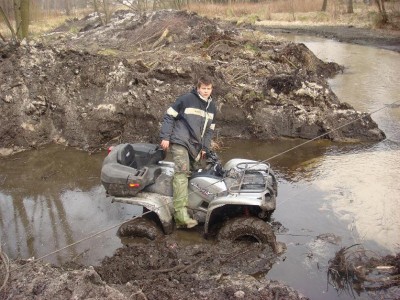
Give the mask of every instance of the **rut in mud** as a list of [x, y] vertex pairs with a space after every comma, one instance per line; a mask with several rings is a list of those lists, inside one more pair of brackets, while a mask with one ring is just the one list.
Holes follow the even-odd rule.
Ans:
[[244, 242], [238, 243], [205, 241], [203, 244], [198, 244], [178, 242], [176, 238], [169, 236], [162, 240], [148, 244], [132, 244], [118, 250], [113, 257], [104, 259], [101, 266], [95, 269], [103, 279], [110, 284], [119, 284], [129, 282], [150, 299], [186, 299], [190, 298], [201, 299], [227, 299], [231, 298], [260, 299], [273, 299], [276, 295], [285, 296], [289, 299], [301, 299], [300, 295], [293, 290], [279, 283], [267, 280], [263, 277], [269, 270], [277, 258], [269, 245]]
[[200, 244], [186, 243], [178, 240], [174, 234], [151, 242], [139, 239], [131, 240], [125, 240], [126, 246], [118, 249], [112, 257], [106, 257], [99, 266], [93, 268], [76, 265], [72, 262], [60, 267], [53, 267], [49, 265], [24, 261], [13, 262], [10, 267], [13, 271], [6, 287], [0, 294], [0, 299], [26, 299], [34, 296], [44, 300], [73, 298], [78, 299], [95, 298], [100, 299], [232, 299], [237, 298], [254, 299], [307, 299], [296, 291], [280, 282], [266, 279], [265, 275], [270, 269], [277, 258], [269, 245], [244, 242], [235, 243], [225, 242], [221, 244], [209, 241]]

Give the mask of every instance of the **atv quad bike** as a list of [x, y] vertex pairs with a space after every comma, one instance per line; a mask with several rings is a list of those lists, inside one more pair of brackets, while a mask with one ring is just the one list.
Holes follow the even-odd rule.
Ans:
[[[276, 207], [277, 182], [273, 172], [268, 164], [246, 159], [231, 159], [222, 167], [220, 161], [214, 152], [207, 151], [207, 166], [193, 173], [189, 180], [189, 190], [188, 213], [201, 224], [204, 224], [204, 235], [216, 234], [218, 240], [231, 240], [250, 239], [262, 243], [268, 243], [276, 252], [276, 238], [268, 221]], [[174, 172], [174, 162], [164, 161], [166, 154], [158, 145], [142, 143], [136, 144], [121, 144], [111, 148], [103, 163], [101, 173], [101, 181], [112, 201], [136, 205], [143, 207], [143, 216], [132, 220], [122, 225], [118, 232], [120, 236], [129, 235], [143, 236], [152, 239], [156, 238], [162, 230], [164, 234], [171, 234], [175, 227], [173, 216], [174, 212], [172, 194], [172, 180]]]

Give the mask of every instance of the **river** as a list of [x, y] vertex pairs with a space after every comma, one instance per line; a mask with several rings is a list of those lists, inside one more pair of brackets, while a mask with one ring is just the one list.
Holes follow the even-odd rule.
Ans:
[[[332, 143], [326, 140], [310, 142], [292, 140], [275, 142], [248, 141], [239, 144], [236, 140], [226, 142], [220, 156], [224, 161], [234, 157], [266, 160], [283, 152], [289, 151], [269, 161], [278, 175], [279, 183], [278, 207], [273, 216], [274, 220], [281, 223], [284, 228], [276, 238], [287, 245], [287, 250], [266, 276], [272, 279], [284, 281], [311, 299], [354, 299], [351, 295], [344, 292], [338, 294], [332, 287], [327, 287], [326, 273], [329, 261], [340, 248], [358, 243], [382, 255], [398, 253], [400, 249], [400, 89], [400, 54], [376, 48], [354, 45], [313, 37], [284, 35], [284, 38], [306, 45], [320, 58], [326, 61], [333, 61], [345, 66], [345, 72], [328, 81], [341, 101], [348, 102], [358, 110], [372, 113], [372, 117], [386, 134], [388, 138], [380, 143], [346, 144]], [[138, 212], [138, 208], [122, 204], [111, 204], [99, 182], [100, 167], [105, 153], [89, 155], [85, 152], [54, 145], [18, 154], [0, 160], [0, 233], [2, 250], [11, 258], [44, 257], [45, 261], [58, 264], [73, 259], [83, 263], [95, 265], [122, 245], [115, 233], [119, 224]], [[324, 234], [336, 238], [336, 244], [316, 237]], [[55, 250], [71, 244], [75, 245], [52, 255]], [[92, 235], [103, 230], [102, 234], [86, 239]], [[293, 150], [299, 143], [304, 145]], [[361, 299], [366, 295], [354, 296]]]

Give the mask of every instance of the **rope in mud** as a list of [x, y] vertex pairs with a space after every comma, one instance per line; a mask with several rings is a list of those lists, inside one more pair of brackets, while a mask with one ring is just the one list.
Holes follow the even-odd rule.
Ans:
[[[316, 137], [310, 140], [308, 140], [304, 142], [289, 149], [279, 153], [265, 160], [258, 162], [258, 164], [260, 164], [269, 161], [289, 152], [307, 144], [318, 139], [322, 137], [338, 130], [342, 128], [369, 116], [391, 106], [395, 105], [396, 103], [400, 102], [400, 99], [389, 104], [387, 104], [369, 113], [354, 120], [348, 122], [342, 125]], [[285, 201], [280, 204], [282, 204], [304, 192], [308, 190], [311, 186], [310, 184], [306, 189], [295, 194], [289, 198], [284, 200]]]
[[[399, 102], [400, 102], [400, 99], [389, 104], [387, 104], [367, 114], [355, 119], [348, 122], [342, 125], [324, 133], [312, 139], [306, 141], [300, 144], [286, 150], [270, 157], [264, 160], [258, 162], [250, 167], [244, 168], [243, 171], [245, 171], [254, 167], [258, 165], [269, 161], [289, 152], [299, 148], [318, 139], [319, 139], [324, 136], [328, 135], [344, 127], [363, 119], [386, 108], [394, 105]], [[206, 188], [207, 188], [219, 183], [219, 182], [223, 181], [223, 178], [205, 187]], [[193, 193], [192, 191], [189, 195]]]
[[[149, 211], [142, 213], [142, 214], [129, 219], [102, 230], [91, 235], [81, 239], [73, 243], [67, 245], [61, 248], [47, 254], [35, 259], [31, 260], [30, 260], [25, 264], [21, 266], [15, 268], [11, 270], [9, 270], [9, 273], [13, 272], [26, 266], [27, 265], [40, 261], [52, 255], [62, 251], [78, 244], [95, 237], [106, 232], [122, 225], [132, 220], [136, 219], [145, 215], [152, 212], [153, 211]], [[164, 205], [161, 206], [157, 208], [160, 208], [164, 206]]]
[[[119, 223], [86, 237], [79, 240], [47, 254], [40, 257], [36, 259], [29, 261], [28, 263], [14, 269], [8, 271], [7, 274], [17, 270], [35, 262], [40, 261], [52, 255], [62, 251], [83, 242], [115, 228], [124, 224], [130, 221], [143, 216], [153, 211], [147, 211], [128, 220]], [[354, 120], [348, 122], [340, 126], [318, 136], [314, 138], [291, 148], [275, 155], [265, 160], [257, 162], [260, 164], [268, 161], [287, 153], [291, 151], [307, 144], [342, 128], [369, 116], [397, 103], [400, 102], [399, 100], [393, 102], [375, 110], [365, 115]], [[155, 208], [156, 210], [168, 205], [168, 202]], [[223, 177], [222, 179], [208, 186], [209, 187], [223, 180]], [[189, 195], [193, 193], [192, 191]]]
[[[300, 147], [330, 133], [338, 130], [357, 121], [369, 116], [395, 104], [399, 102], [400, 102], [400, 100], [398, 100], [377, 109], [361, 117], [351, 121], [336, 128], [332, 130], [310, 140], [308, 140], [300, 144], [282, 152], [275, 155], [263, 161], [257, 162], [260, 164], [264, 162], [266, 162], [282, 155]], [[310, 189], [312, 185], [311, 184], [303, 190], [295, 194], [288, 198], [286, 198], [283, 202], [279, 203], [282, 204], [292, 199]], [[290, 234], [290, 236], [306, 236], [315, 237], [311, 235], [294, 234]], [[276, 235], [287, 235], [289, 234], [279, 233]]]
[[258, 162], [261, 163], [266, 162], [280, 156], [298, 148], [303, 146], [320, 138], [334, 132], [339, 130], [340, 129], [358, 121], [370, 116], [373, 114], [378, 112], [386, 108], [394, 105], [399, 102], [400, 102], [400, 99], [389, 104], [387, 104], [365, 115], [348, 122], [342, 125], [324, 133], [312, 139], [306, 141], [289, 149], [279, 153], [265, 160]]

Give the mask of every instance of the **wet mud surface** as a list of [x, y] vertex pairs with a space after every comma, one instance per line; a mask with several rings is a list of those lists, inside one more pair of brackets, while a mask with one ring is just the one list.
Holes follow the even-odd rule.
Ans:
[[[141, 15], [126, 11], [116, 11], [107, 27], [102, 25], [98, 19], [91, 15], [79, 20], [72, 20], [56, 30], [29, 43], [23, 42], [19, 45], [5, 45], [0, 48], [0, 98], [2, 105], [3, 117], [0, 121], [0, 154], [4, 155], [36, 147], [53, 142], [95, 152], [117, 142], [142, 141], [158, 143], [160, 121], [167, 108], [178, 96], [191, 90], [198, 74], [206, 74], [212, 77], [215, 83], [213, 93], [217, 106], [218, 135], [223, 137], [274, 140], [284, 137], [311, 139], [324, 133], [324, 138], [335, 141], [380, 141], [386, 136], [368, 114], [357, 111], [350, 105], [340, 101], [330, 88], [327, 79], [342, 71], [344, 67], [334, 63], [326, 63], [316, 57], [305, 45], [282, 41], [260, 31], [226, 22], [204, 18], [194, 13], [166, 10]], [[345, 128], [332, 131], [339, 124], [350, 123]]]
[[[206, 243], [197, 245], [180, 243], [173, 239], [167, 237], [164, 241], [152, 243], [145, 245], [132, 245], [119, 249], [113, 257], [104, 259], [101, 266], [97, 270], [101, 277], [108, 282], [115, 284], [134, 282], [150, 299], [158, 299], [160, 293], [167, 298], [177, 298], [186, 299], [190, 297], [212, 299], [221, 299], [233, 297], [235, 293], [242, 291], [247, 299], [255, 299], [272, 294], [267, 290], [260, 294], [258, 290], [263, 284], [266, 288], [267, 281], [262, 280], [257, 283], [257, 290], [254, 285], [258, 280], [252, 275], [261, 274], [266, 274], [271, 267], [276, 257], [268, 246], [257, 244], [233, 244], [229, 243], [221, 244]], [[238, 275], [245, 280], [240, 284], [235, 283]]]
[[328, 26], [324, 25], [318, 26], [302, 26], [298, 25], [288, 26], [274, 26], [260, 25], [257, 27], [266, 32], [272, 34], [289, 33], [301, 35], [311, 35], [336, 40], [340, 42], [350, 43], [380, 48], [397, 52], [400, 52], [400, 31], [393, 31], [373, 29], [359, 28], [351, 26]]
[[106, 257], [98, 267], [87, 267], [70, 262], [60, 267], [56, 267], [30, 261], [16, 261], [11, 264], [10, 279], [4, 290], [0, 294], [0, 299], [65, 299], [69, 298], [80, 299], [94, 298], [99, 299], [237, 299], [308, 299], [283, 283], [267, 279], [266, 275], [273, 264], [278, 258], [268, 245], [244, 242], [240, 243], [222, 243], [207, 242], [199, 244], [180, 242], [172, 235], [156, 241], [140, 240], [126, 240], [127, 244], [116, 251], [112, 257]]
[[355, 244], [351, 246], [341, 248], [329, 262], [328, 277], [328, 282], [339, 291], [348, 293], [353, 296], [362, 292], [367, 292], [373, 299], [399, 299], [400, 295], [400, 254], [381, 257], [375, 253], [366, 249], [360, 245]]

